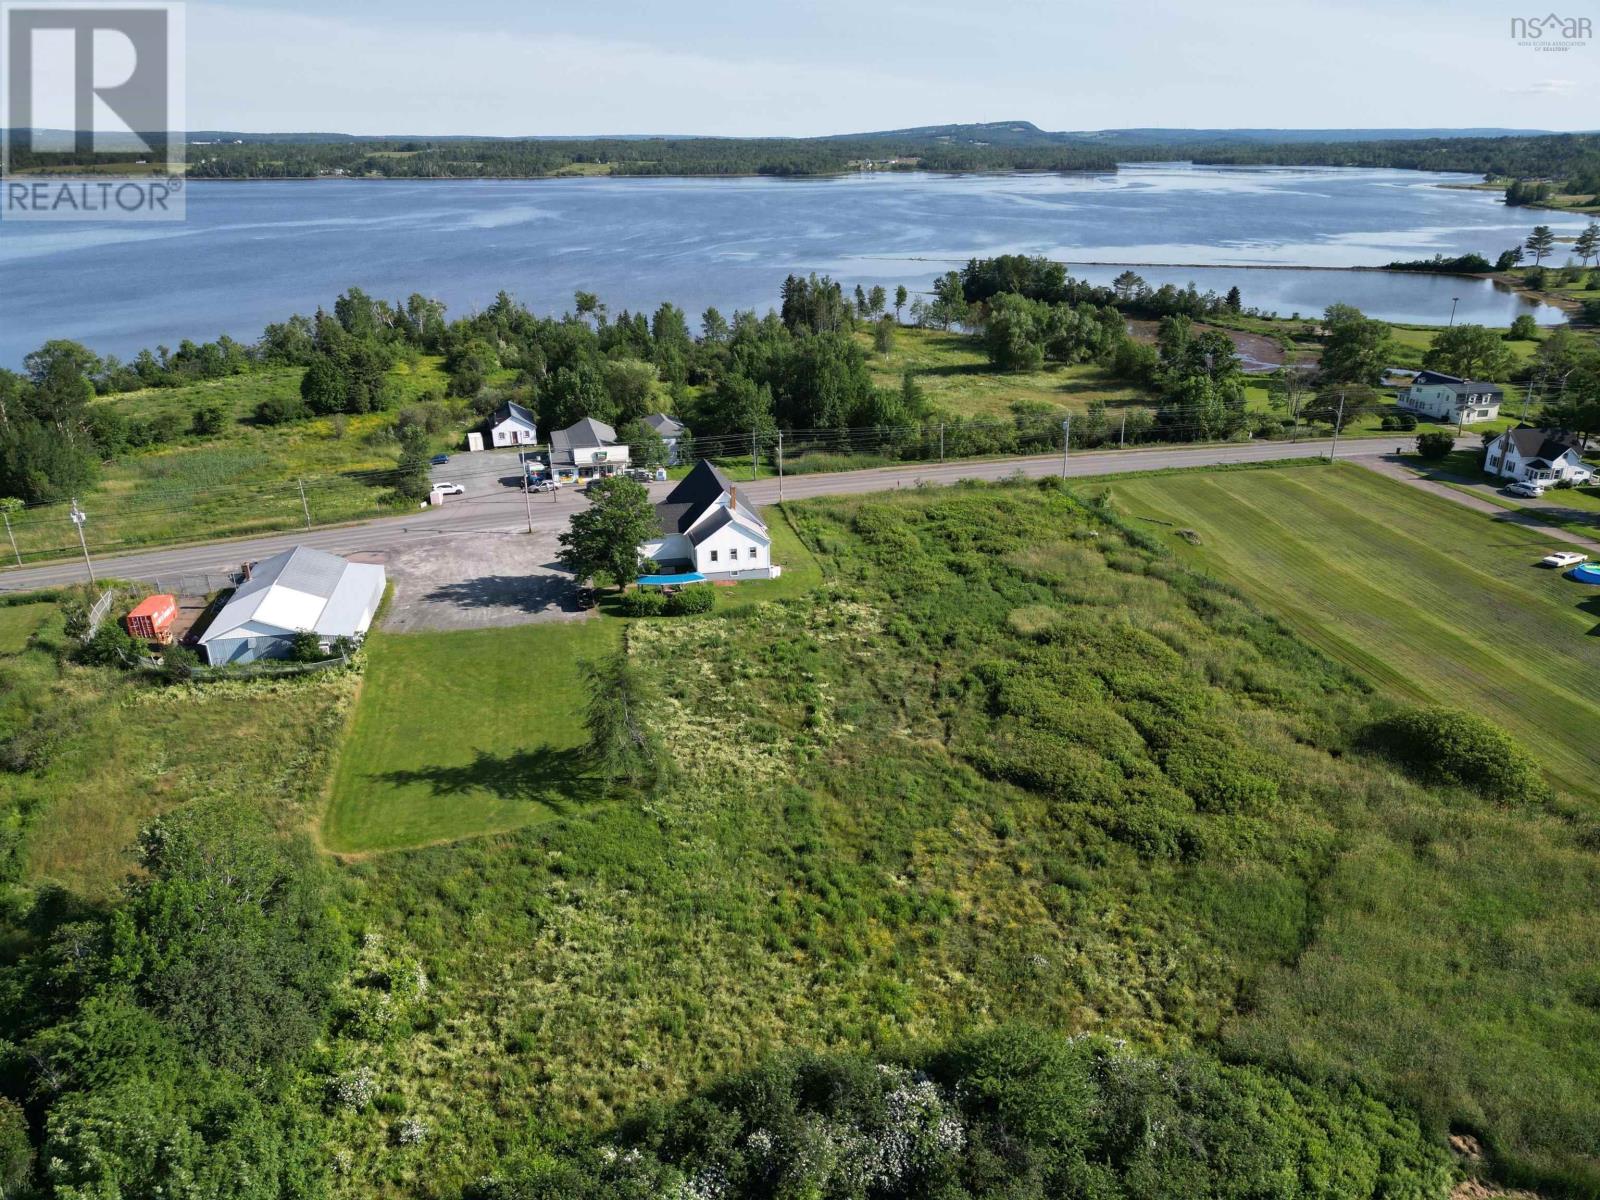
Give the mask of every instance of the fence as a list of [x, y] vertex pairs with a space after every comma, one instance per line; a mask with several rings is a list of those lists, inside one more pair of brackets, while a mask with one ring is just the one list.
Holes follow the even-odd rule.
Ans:
[[93, 638], [109, 612], [117, 594], [117, 590], [113, 588], [108, 590], [101, 595], [90, 609], [87, 616], [87, 624], [82, 640], [86, 643]]
[[170, 594], [176, 596], [209, 596], [216, 592], [237, 586], [243, 577], [237, 572], [206, 572], [156, 577], [152, 579], [128, 581], [132, 589], [157, 594]]
[[[220, 680], [246, 680], [262, 678], [276, 678], [316, 673], [337, 667], [348, 666], [351, 660], [350, 655], [341, 655], [330, 659], [312, 663], [273, 661], [263, 661], [240, 666], [226, 666], [214, 667], [199, 665], [191, 667], [187, 676], [190, 680], [201, 682]], [[131, 661], [130, 666], [151, 673], [165, 673], [165, 667], [160, 659], [141, 654]]]

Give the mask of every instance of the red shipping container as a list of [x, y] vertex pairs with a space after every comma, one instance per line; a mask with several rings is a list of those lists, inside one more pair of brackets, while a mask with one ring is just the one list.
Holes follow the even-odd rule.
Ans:
[[166, 644], [172, 641], [171, 627], [177, 615], [177, 604], [173, 595], [159, 594], [147, 597], [128, 614], [125, 622], [128, 633], [136, 639]]

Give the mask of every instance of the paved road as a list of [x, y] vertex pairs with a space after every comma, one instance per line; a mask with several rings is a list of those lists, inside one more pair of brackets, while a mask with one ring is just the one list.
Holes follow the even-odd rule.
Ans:
[[[436, 509], [349, 525], [125, 554], [95, 556], [95, 569], [100, 576], [146, 580], [229, 570], [300, 544], [341, 554], [381, 553], [405, 549], [436, 539], [527, 529], [531, 518], [534, 530], [549, 535], [564, 528], [571, 513], [586, 502], [572, 491], [533, 496], [527, 508], [520, 489], [497, 482], [492, 486], [473, 486], [485, 473], [467, 456], [457, 456], [440, 474], [455, 470], [470, 493]], [[908, 466], [789, 477], [783, 482], [783, 499], [886, 491], [926, 482], [949, 484], [964, 480], [996, 480], [1019, 474], [1037, 478], [1061, 472], [1060, 455]], [[1190, 448], [1076, 452], [1070, 456], [1067, 474], [1077, 477], [1325, 456], [1327, 441], [1293, 443], [1266, 442]], [[68, 559], [45, 565], [0, 571], [0, 591], [28, 590], [81, 581], [86, 577], [82, 561]], [[1339, 459], [1373, 460], [1391, 451], [1388, 443], [1368, 439], [1340, 444]], [[746, 498], [765, 505], [779, 499], [776, 479], [739, 485]], [[651, 484], [652, 494], [660, 498], [673, 484]]]

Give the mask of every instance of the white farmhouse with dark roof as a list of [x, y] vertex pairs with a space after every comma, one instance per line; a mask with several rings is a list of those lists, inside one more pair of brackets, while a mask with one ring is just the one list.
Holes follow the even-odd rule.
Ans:
[[661, 523], [661, 536], [640, 546], [640, 556], [654, 560], [664, 572], [695, 572], [713, 579], [771, 578], [780, 572], [771, 561], [771, 536], [756, 507], [740, 499], [737, 488], [709, 461], [701, 461], [655, 509]]
[[313, 631], [326, 647], [339, 637], [359, 639], [368, 631], [383, 596], [387, 578], [383, 566], [357, 563], [301, 545], [257, 563], [198, 640], [209, 664], [239, 663], [288, 655], [295, 634]]
[[652, 429], [661, 437], [667, 448], [669, 465], [676, 465], [680, 462], [679, 444], [688, 432], [685, 426], [666, 414], [658, 413], [649, 415], [643, 418], [644, 423]]
[[550, 468], [555, 475], [575, 476], [582, 479], [610, 476], [628, 467], [630, 462], [629, 447], [618, 444], [615, 430], [609, 425], [591, 418], [583, 418], [567, 428], [551, 434]]
[[1503, 390], [1491, 383], [1468, 380], [1428, 370], [1416, 374], [1409, 386], [1396, 393], [1399, 407], [1438, 422], [1453, 424], [1466, 424], [1497, 418], [1504, 397]]
[[1549, 483], [1566, 480], [1578, 483], [1590, 482], [1594, 476], [1594, 470], [1582, 461], [1579, 438], [1565, 431], [1519, 427], [1505, 432], [1488, 444], [1485, 459], [1485, 470], [1498, 477]]
[[513, 402], [508, 402], [497, 408], [490, 418], [489, 424], [492, 444], [497, 447], [537, 444], [536, 419], [530, 411]]

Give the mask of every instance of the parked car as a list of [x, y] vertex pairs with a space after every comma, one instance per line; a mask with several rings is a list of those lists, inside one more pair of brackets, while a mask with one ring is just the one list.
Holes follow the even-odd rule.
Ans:
[[1540, 560], [1540, 565], [1563, 570], [1577, 565], [1587, 560], [1587, 555], [1578, 552], [1564, 551], [1556, 551], [1546, 556]]
[[1510, 484], [1504, 489], [1507, 494], [1526, 498], [1542, 498], [1546, 489], [1542, 483], [1530, 480], [1520, 480]]
[[550, 493], [558, 491], [562, 486], [560, 482], [548, 479], [530, 480], [528, 486], [531, 491], [541, 493]]
[[433, 489], [447, 496], [456, 495], [465, 495], [465, 490], [462, 486], [452, 482], [438, 482], [433, 485]]
[[442, 465], [447, 464], [450, 460], [449, 454], [437, 454], [430, 459], [432, 465]]

